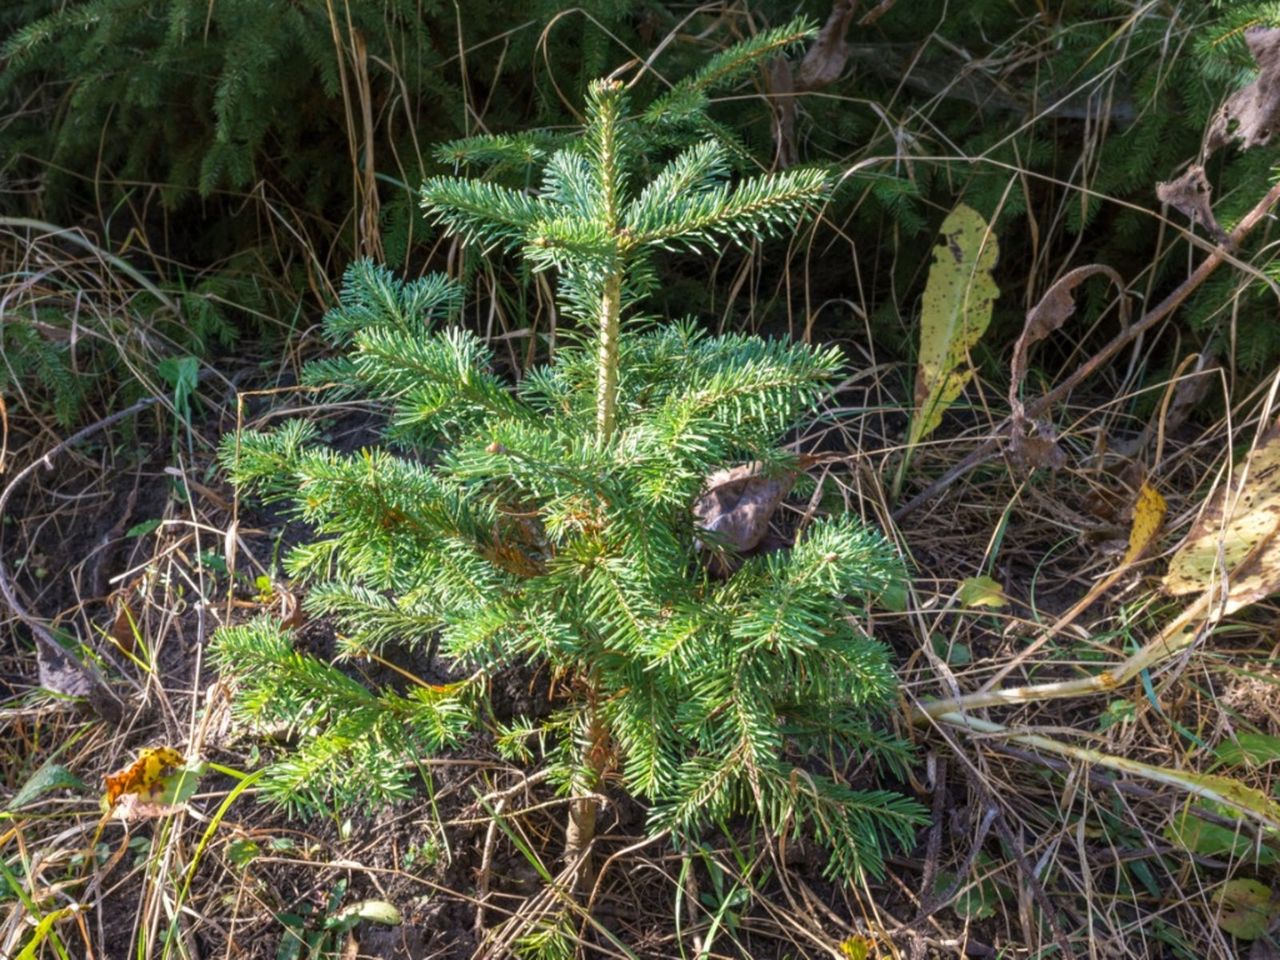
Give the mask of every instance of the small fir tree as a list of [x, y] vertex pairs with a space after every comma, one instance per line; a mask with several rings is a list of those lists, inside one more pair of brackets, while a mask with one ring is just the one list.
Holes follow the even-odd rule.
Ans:
[[[475, 180], [440, 177], [424, 184], [424, 206], [451, 232], [481, 246], [515, 248], [536, 268], [556, 271], [562, 308], [585, 333], [512, 388], [497, 375], [485, 343], [451, 323], [463, 303], [460, 287], [439, 275], [406, 284], [366, 262], [353, 265], [326, 329], [350, 354], [312, 369], [316, 382], [356, 384], [392, 405], [387, 446], [345, 456], [317, 443], [315, 427], [299, 420], [269, 433], [245, 432], [224, 446], [224, 461], [238, 487], [289, 503], [319, 536], [288, 556], [288, 573], [312, 581], [307, 608], [336, 618], [341, 656], [378, 655], [390, 645], [439, 647], [457, 680], [443, 685], [412, 682], [406, 692], [372, 691], [330, 664], [296, 651], [288, 632], [264, 620], [220, 632], [215, 649], [220, 665], [239, 674], [242, 718], [289, 725], [299, 734], [296, 749], [269, 771], [268, 792], [282, 803], [309, 808], [408, 796], [419, 756], [457, 743], [478, 724], [495, 733], [497, 746], [511, 757], [546, 763], [570, 798], [565, 859], [577, 883], [588, 875], [599, 794], [619, 787], [649, 804], [651, 830], [684, 834], [746, 814], [778, 833], [813, 835], [829, 849], [832, 876], [879, 870], [886, 841], [909, 843], [922, 811], [892, 791], [855, 789], [836, 772], [857, 756], [901, 770], [907, 747], [874, 726], [895, 690], [887, 653], [859, 624], [860, 602], [902, 574], [884, 538], [851, 516], [816, 520], [790, 549], [748, 559], [727, 579], [709, 573], [692, 509], [710, 473], [743, 460], [781, 471], [796, 465], [779, 440], [830, 389], [840, 365], [838, 351], [739, 336], [708, 337], [688, 321], [660, 327], [628, 316], [654, 283], [649, 257], [657, 249], [743, 242], [791, 227], [828, 190], [824, 173], [809, 168], [730, 182], [726, 146], [711, 140], [683, 150], [642, 187], [635, 184], [646, 142], [617, 82], [592, 85], [584, 135], [548, 156], [540, 190], [526, 193]], [[496, 673], [525, 662], [549, 667], [558, 696], [549, 717], [502, 726], [485, 704]]]

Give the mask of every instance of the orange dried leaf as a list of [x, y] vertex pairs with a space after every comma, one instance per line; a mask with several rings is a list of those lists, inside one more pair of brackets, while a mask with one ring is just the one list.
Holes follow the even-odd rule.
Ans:
[[138, 633], [138, 618], [131, 606], [127, 597], [122, 595], [117, 602], [116, 613], [108, 634], [118, 647], [127, 654], [131, 654], [136, 650]]
[[144, 748], [130, 765], [105, 777], [106, 797], [109, 805], [114, 806], [123, 794], [148, 795], [152, 789], [161, 779], [167, 769], [180, 766], [185, 762], [182, 754], [169, 747]]

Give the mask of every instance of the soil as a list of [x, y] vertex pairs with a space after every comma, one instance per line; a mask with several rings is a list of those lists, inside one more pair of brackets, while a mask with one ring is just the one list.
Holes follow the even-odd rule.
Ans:
[[[479, 956], [500, 921], [546, 888], [532, 859], [554, 873], [563, 834], [563, 806], [545, 782], [513, 793], [503, 803], [505, 829], [488, 829], [494, 800], [481, 804], [477, 797], [518, 787], [525, 775], [478, 740], [433, 762], [420, 800], [355, 816], [302, 819], [243, 797], [232, 806], [199, 863], [183, 917], [185, 939], [202, 956], [261, 960], [308, 955], [287, 950], [290, 935], [325, 944], [329, 957], [417, 960]], [[73, 771], [91, 786], [140, 748], [162, 742], [181, 746], [192, 710], [209, 712], [203, 760], [243, 771], [271, 757], [271, 743], [237, 736], [228, 722], [226, 693], [203, 655], [217, 612], [189, 602], [193, 578], [184, 588], [187, 601], [175, 605], [174, 577], [192, 574], [196, 548], [163, 529], [139, 535], [129, 528], [154, 518], [195, 516], [210, 529], [227, 530], [231, 496], [206, 450], [189, 470], [193, 504], [181, 503], [181, 488], [166, 470], [173, 446], [148, 420], [128, 450], [86, 448], [60, 460], [16, 505], [6, 556], [27, 558], [17, 578], [35, 613], [75, 626], [82, 638], [110, 632], [120, 612], [109, 590], [164, 557], [169, 582], [155, 578], [147, 606], [138, 606], [140, 632], [153, 639], [158, 689], [113, 737], [109, 749], [89, 756]], [[599, 863], [606, 864], [591, 915], [640, 958], [680, 956], [670, 921], [675, 912], [688, 916], [687, 894], [714, 910], [719, 884], [730, 883], [713, 863], [734, 864], [734, 850], [716, 835], [695, 851], [685, 893], [676, 886], [682, 866], [668, 844], [651, 844], [611, 862], [610, 856], [641, 843], [646, 812], [639, 804], [615, 793], [601, 818]], [[722, 956], [797, 957], [797, 942], [778, 935], [760, 904], [816, 901], [818, 914], [852, 925], [860, 921], [856, 898], [820, 879], [825, 857], [818, 848], [790, 839], [779, 845], [787, 875], [768, 868], [752, 903], [724, 914], [729, 925], [716, 947]], [[163, 819], [104, 828], [105, 863], [89, 883], [101, 960], [136, 958], [141, 906], [155, 893], [146, 854], [170, 825]], [[519, 667], [497, 678], [491, 696], [497, 718], [537, 717], [553, 709], [554, 688], [546, 671]], [[238, 518], [241, 543], [265, 569], [307, 531], [278, 512], [242, 507]], [[395, 653], [391, 668], [361, 664], [357, 675], [372, 685], [405, 683], [396, 667], [434, 683], [449, 679], [448, 670], [418, 649]], [[209, 773], [182, 826], [188, 858], [235, 780]], [[398, 927], [369, 922], [326, 936], [324, 918], [367, 900], [389, 901], [402, 913]], [[20, 698], [35, 682], [34, 664], [22, 647], [4, 659], [5, 687]], [[372, 417], [359, 413], [328, 430], [339, 445], [356, 448], [374, 436]], [[323, 657], [333, 652], [333, 629], [323, 621], [308, 621], [299, 632], [300, 648]], [[227, 581], [217, 570], [218, 537], [203, 538], [211, 597], [222, 597]], [[880, 907], [900, 917], [915, 909], [900, 887], [878, 890]], [[255, 588], [240, 583], [236, 616], [253, 616]], [[91, 825], [97, 798], [70, 793]], [[583, 925], [576, 935], [607, 948], [598, 931]], [[814, 922], [838, 936], [840, 927], [819, 916]], [[737, 849], [748, 849], [752, 840], [743, 829]], [[205, 436], [216, 435], [217, 424], [203, 424]], [[477, 902], [484, 900], [483, 920], [477, 924]], [[908, 878], [918, 868], [903, 859]]]

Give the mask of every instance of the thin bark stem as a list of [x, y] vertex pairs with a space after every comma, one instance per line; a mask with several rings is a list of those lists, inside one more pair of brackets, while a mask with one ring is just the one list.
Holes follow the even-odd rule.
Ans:
[[597, 403], [597, 430], [599, 442], [603, 445], [611, 438], [615, 427], [618, 383], [618, 361], [622, 276], [619, 271], [610, 275], [605, 283], [601, 301], [601, 313], [599, 337]]
[[588, 678], [593, 687], [589, 693], [583, 743], [582, 764], [587, 774], [585, 782], [579, 786], [570, 802], [565, 837], [565, 865], [573, 871], [573, 891], [580, 896], [588, 896], [594, 883], [595, 874], [591, 847], [596, 831], [598, 816], [601, 805], [597, 790], [601, 787], [609, 750], [609, 732], [603, 721], [594, 696], [594, 678]]

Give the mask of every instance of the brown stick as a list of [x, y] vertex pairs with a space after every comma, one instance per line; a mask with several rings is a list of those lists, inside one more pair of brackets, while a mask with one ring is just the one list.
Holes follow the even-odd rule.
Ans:
[[[1028, 407], [1027, 415], [1031, 420], [1039, 417], [1095, 372], [1104, 363], [1139, 336], [1170, 315], [1217, 269], [1227, 254], [1239, 248], [1242, 242], [1280, 199], [1280, 183], [1271, 188], [1261, 201], [1241, 220], [1230, 234], [1226, 244], [1217, 248], [1168, 296], [1129, 327], [1118, 334], [1056, 387]], [[892, 519], [898, 521], [924, 504], [973, 469], [996, 456], [1004, 434], [1012, 423], [1012, 418], [1005, 418], [996, 428], [992, 435], [959, 463], [893, 512]]]
[[591, 892], [595, 875], [591, 846], [595, 836], [601, 801], [597, 791], [602, 782], [609, 749], [609, 735], [593, 698], [591, 698], [584, 737], [583, 762], [589, 773], [589, 781], [581, 791], [575, 789], [575, 796], [571, 799], [565, 830], [564, 860], [567, 867], [573, 871], [573, 891], [584, 898]]

